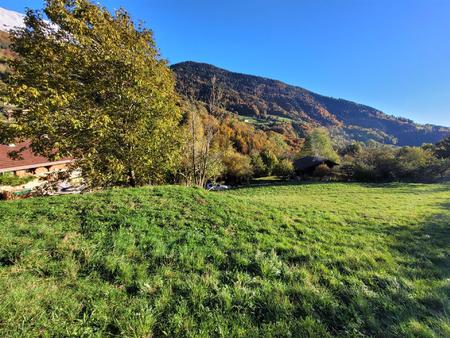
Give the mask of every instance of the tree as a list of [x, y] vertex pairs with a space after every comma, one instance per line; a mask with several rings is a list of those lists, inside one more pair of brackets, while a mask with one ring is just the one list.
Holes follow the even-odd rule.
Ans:
[[450, 158], [433, 158], [427, 166], [424, 171], [424, 176], [430, 181], [436, 180], [436, 178], [441, 179], [449, 179], [450, 171]]
[[361, 181], [390, 181], [397, 178], [396, 171], [397, 165], [396, 152], [394, 148], [376, 143], [376, 141], [364, 147], [353, 157], [347, 157], [348, 162], [344, 163], [339, 170], [349, 178]]
[[20, 56], [11, 63], [14, 71], [9, 80], [10, 102], [23, 109], [13, 115], [15, 123], [11, 124], [15, 138], [30, 139], [33, 152], [50, 158], [73, 157], [89, 184], [96, 186], [127, 185], [132, 186], [162, 182], [175, 165], [180, 144], [177, 131], [180, 116], [175, 89], [175, 80], [165, 61], [160, 57], [151, 32], [140, 25], [136, 27], [127, 12], [121, 8], [113, 14], [87, 0], [47, 0], [44, 11], [50, 22], [44, 20], [42, 12], [29, 10], [25, 19], [26, 27], [12, 32], [12, 49]]
[[277, 158], [285, 158], [289, 156], [290, 150], [289, 146], [286, 143], [284, 139], [283, 135], [280, 134], [275, 132], [269, 132], [269, 136], [267, 144], [266, 149], [273, 153]]
[[435, 152], [437, 157], [442, 158], [450, 158], [450, 137], [448, 137], [436, 144], [436, 147]]
[[327, 158], [335, 161], [339, 161], [339, 157], [336, 152], [333, 148], [331, 139], [328, 130], [324, 128], [315, 128], [306, 138], [305, 143], [301, 151], [301, 157], [310, 156], [319, 156]]
[[278, 159], [274, 153], [273, 153], [269, 150], [264, 150], [260, 155], [267, 169], [267, 172], [269, 175], [273, 173], [272, 172], [275, 166], [278, 162]]
[[275, 164], [273, 171], [273, 174], [277, 176], [284, 177], [288, 177], [293, 175], [294, 173], [294, 167], [292, 161], [291, 161], [287, 159], [283, 159]]
[[207, 105], [209, 113], [220, 120], [222, 120], [224, 116], [221, 104], [222, 104], [223, 93], [223, 89], [217, 82], [217, 78], [215, 75], [211, 78], [210, 85], [210, 89], [209, 94], [207, 100]]
[[253, 153], [251, 157], [251, 162], [253, 170], [254, 176], [255, 177], [264, 177], [269, 175], [269, 173], [268, 169], [261, 156], [259, 153]]
[[215, 119], [207, 114], [201, 114], [193, 103], [185, 102], [184, 104], [189, 106], [185, 107], [187, 112], [186, 117], [186, 122], [184, 128], [185, 139], [181, 164], [179, 169], [179, 173], [185, 183], [191, 185], [204, 186], [208, 180], [213, 180], [222, 174], [223, 169], [222, 158], [222, 152], [215, 141], [215, 136], [217, 135], [218, 123]]
[[428, 147], [406, 147], [398, 148], [374, 143], [364, 147], [352, 157], [346, 156], [343, 164], [340, 168], [341, 173], [348, 178], [364, 181], [392, 181], [396, 180], [401, 181], [430, 182], [445, 178], [450, 169], [450, 159], [438, 158], [435, 156], [433, 150]]
[[363, 148], [363, 146], [361, 143], [357, 142], [353, 142], [344, 146], [341, 150], [340, 148], [339, 154], [342, 156], [355, 156], [361, 152]]
[[237, 152], [233, 149], [229, 149], [224, 155], [223, 161], [225, 166], [225, 177], [228, 181], [236, 183], [240, 183], [248, 181], [252, 177], [253, 173], [250, 157]]
[[416, 179], [420, 180], [431, 179], [428, 175], [424, 175], [429, 164], [432, 163], [435, 158], [433, 152], [432, 152], [421, 147], [403, 147], [398, 150], [396, 156], [395, 166], [393, 169], [396, 173], [396, 177], [407, 180]]

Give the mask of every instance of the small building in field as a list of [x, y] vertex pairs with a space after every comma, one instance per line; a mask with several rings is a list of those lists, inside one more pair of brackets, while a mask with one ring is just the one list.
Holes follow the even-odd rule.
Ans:
[[336, 166], [340, 164], [332, 160], [323, 157], [317, 156], [307, 156], [301, 158], [294, 161], [294, 168], [297, 175], [313, 175], [318, 167], [325, 165], [330, 170]]
[[[55, 172], [67, 169], [67, 167], [73, 160], [69, 158], [65, 158], [57, 161], [52, 161], [42, 156], [36, 156], [31, 150], [29, 146], [29, 142], [22, 142], [22, 143], [7, 145], [0, 145], [0, 174], [10, 173], [17, 176], [43, 176], [48, 173]], [[22, 152], [20, 152], [20, 158], [14, 159], [8, 155], [12, 152], [18, 152], [23, 149], [26, 149]]]

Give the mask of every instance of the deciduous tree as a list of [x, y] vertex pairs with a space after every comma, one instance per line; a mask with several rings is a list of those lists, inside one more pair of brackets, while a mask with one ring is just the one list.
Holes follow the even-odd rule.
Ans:
[[435, 152], [438, 157], [443, 158], [450, 158], [450, 137], [448, 137], [436, 144]]
[[14, 72], [9, 80], [10, 102], [23, 109], [14, 115], [14, 138], [30, 139], [32, 151], [51, 158], [73, 157], [89, 183], [95, 186], [126, 185], [133, 186], [161, 182], [176, 163], [179, 146], [177, 131], [180, 114], [174, 89], [175, 81], [166, 61], [162, 59], [155, 44], [151, 31], [135, 24], [125, 10], [119, 9], [113, 14], [87, 0], [47, 0], [44, 11], [49, 21], [44, 20], [42, 11], [28, 11], [25, 19], [26, 27], [12, 33], [12, 48], [19, 56], [12, 64]]
[[333, 148], [331, 139], [328, 131], [324, 128], [316, 128], [307, 136], [306, 140], [301, 152], [301, 157], [310, 156], [321, 156], [333, 160], [338, 161], [339, 157], [336, 152]]
[[195, 106], [195, 104], [185, 102], [186, 115], [186, 119], [183, 130], [184, 142], [182, 159], [178, 172], [182, 179], [185, 183], [200, 186], [204, 186], [208, 180], [213, 180], [219, 176], [223, 170], [222, 158], [223, 156], [222, 151], [217, 144], [215, 137], [217, 135], [218, 121], [207, 113], [201, 114], [201, 108]]

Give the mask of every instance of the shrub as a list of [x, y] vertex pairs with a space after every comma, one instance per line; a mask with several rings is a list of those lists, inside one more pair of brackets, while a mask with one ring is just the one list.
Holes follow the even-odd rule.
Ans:
[[264, 163], [267, 168], [267, 173], [268, 175], [272, 174], [272, 172], [278, 160], [275, 154], [270, 151], [266, 151], [268, 150], [261, 152], [261, 157]]
[[362, 151], [363, 147], [360, 142], [356, 142], [349, 144], [344, 147], [341, 150], [340, 148], [339, 154], [342, 156], [350, 155], [351, 156], [355, 156], [359, 154]]
[[382, 181], [401, 181], [430, 182], [444, 178], [450, 169], [450, 161], [444, 158], [437, 158], [431, 147], [412, 147], [394, 148], [389, 146], [377, 145], [372, 145], [364, 147], [358, 153], [353, 156], [348, 155], [344, 157], [340, 171], [343, 176], [354, 180], [361, 181], [377, 182]]
[[269, 171], [260, 154], [254, 154], [251, 159], [251, 164], [253, 169], [254, 177], [258, 178], [259, 177], [264, 177], [269, 175]]
[[448, 137], [436, 144], [436, 148], [435, 150], [437, 157], [442, 158], [450, 158], [450, 137]]
[[294, 167], [292, 161], [288, 160], [289, 159], [284, 159], [275, 164], [273, 171], [273, 174], [277, 176], [284, 177], [288, 177], [293, 175], [294, 171]]
[[237, 183], [247, 182], [253, 175], [253, 171], [250, 157], [239, 153], [234, 150], [230, 150], [225, 153], [223, 160], [223, 163], [225, 167], [225, 179], [230, 182]]
[[305, 143], [301, 151], [301, 156], [320, 156], [336, 161], [340, 158], [333, 148], [332, 140], [331, 140], [329, 132], [326, 128], [315, 128], [306, 138]]
[[318, 166], [317, 166], [314, 171], [313, 174], [314, 177], [324, 177], [330, 175], [331, 171], [331, 170], [326, 164], [322, 164]]

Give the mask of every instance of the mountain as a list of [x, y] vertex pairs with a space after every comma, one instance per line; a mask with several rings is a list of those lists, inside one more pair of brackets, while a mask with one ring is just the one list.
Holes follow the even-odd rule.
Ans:
[[212, 90], [212, 78], [216, 79], [216, 86], [221, 92], [223, 109], [247, 118], [246, 121], [254, 122], [259, 125], [276, 121], [289, 122], [298, 130], [306, 129], [317, 126], [323, 126], [329, 128], [333, 134], [346, 140], [357, 140], [364, 141], [373, 140], [388, 144], [419, 146], [424, 143], [435, 143], [450, 134], [450, 128], [439, 126], [417, 124], [408, 119], [388, 115], [374, 108], [342, 99], [338, 99], [317, 94], [303, 88], [286, 84], [280, 81], [249, 75], [231, 72], [208, 64], [192, 62], [183, 62], [170, 66], [176, 75], [178, 91], [185, 96], [207, 102]]
[[4, 79], [5, 76], [8, 71], [7, 61], [11, 58], [12, 58], [14, 54], [13, 53], [9, 48], [10, 42], [9, 34], [6, 32], [0, 31], [0, 79]]
[[10, 30], [15, 28], [24, 26], [24, 15], [20, 13], [8, 10], [0, 7], [0, 80], [4, 80], [10, 70], [7, 64], [8, 60], [14, 57], [14, 53], [9, 49], [10, 42], [9, 33]]
[[9, 31], [14, 28], [19, 27], [24, 27], [24, 15], [20, 13], [13, 11], [8, 10], [0, 7], [0, 31]]
[[[424, 143], [435, 143], [450, 134], [450, 128], [439, 126], [417, 124], [408, 119], [388, 115], [374, 108], [349, 101], [320, 95], [303, 88], [289, 85], [282, 82], [261, 77], [235, 73], [208, 64], [192, 62], [184, 62], [171, 66], [172, 70], [176, 73], [178, 90], [182, 95], [206, 102], [212, 90], [211, 79], [216, 78], [217, 86], [221, 92], [221, 103], [224, 109], [232, 113], [236, 113], [246, 121], [256, 124], [259, 128], [272, 129], [291, 127], [302, 137], [310, 128], [317, 126], [325, 126], [331, 130], [334, 138], [346, 141], [351, 140], [367, 141], [372, 140], [387, 144], [408, 145], [420, 145]], [[15, 56], [9, 49], [9, 36], [8, 31], [15, 27], [24, 27], [24, 15], [0, 7], [0, 80], [5, 78], [9, 71], [7, 60]]]

